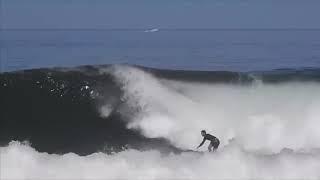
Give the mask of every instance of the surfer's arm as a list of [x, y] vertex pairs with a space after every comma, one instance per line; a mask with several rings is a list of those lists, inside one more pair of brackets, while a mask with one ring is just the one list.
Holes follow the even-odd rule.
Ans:
[[204, 143], [206, 139], [207, 138], [203, 138], [203, 140], [197, 148], [201, 147]]

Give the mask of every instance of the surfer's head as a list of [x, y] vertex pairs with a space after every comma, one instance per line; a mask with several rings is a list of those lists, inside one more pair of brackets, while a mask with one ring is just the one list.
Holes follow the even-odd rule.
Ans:
[[201, 133], [202, 136], [205, 136], [206, 135], [206, 131], [204, 130], [202, 130]]

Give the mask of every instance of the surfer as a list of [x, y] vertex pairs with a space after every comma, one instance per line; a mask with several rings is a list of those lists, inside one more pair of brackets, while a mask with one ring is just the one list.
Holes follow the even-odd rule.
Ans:
[[205, 130], [202, 130], [201, 133], [202, 136], [204, 137], [203, 140], [197, 148], [201, 147], [204, 143], [207, 140], [211, 141], [209, 146], [208, 147], [209, 152], [214, 151], [217, 149], [220, 143], [219, 139], [214, 136], [210, 134], [207, 134]]

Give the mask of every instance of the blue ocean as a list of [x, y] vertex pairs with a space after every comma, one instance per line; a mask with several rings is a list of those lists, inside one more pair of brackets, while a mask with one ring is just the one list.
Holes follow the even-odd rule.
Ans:
[[50, 29], [46, 30], [40, 29], [25, 30], [21, 29], [1, 31], [1, 71], [10, 71], [46, 67], [72, 67], [81, 65], [104, 64], [122, 64], [122, 63], [167, 69], [202, 70], [255, 71], [260, 71], [287, 68], [291, 69], [320, 68], [320, 30], [314, 29], [196, 29], [75, 29]]

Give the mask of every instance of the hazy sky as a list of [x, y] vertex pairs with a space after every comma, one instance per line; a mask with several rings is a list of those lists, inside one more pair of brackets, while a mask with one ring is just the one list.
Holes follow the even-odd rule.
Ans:
[[4, 28], [154, 28], [255, 28], [320, 28], [320, 0], [1, 0], [1, 26]]

